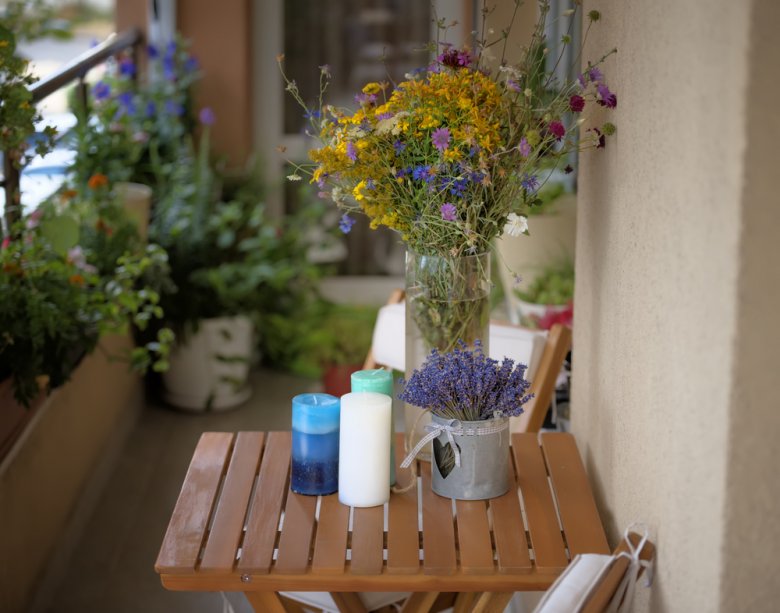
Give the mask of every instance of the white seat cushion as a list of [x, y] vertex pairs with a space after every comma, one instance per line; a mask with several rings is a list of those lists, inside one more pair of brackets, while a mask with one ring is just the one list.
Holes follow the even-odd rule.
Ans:
[[570, 564], [549, 589], [534, 611], [534, 613], [577, 613], [581, 610], [591, 593], [599, 584], [611, 565], [614, 559], [613, 555], [587, 554], [582, 554], [576, 556]]

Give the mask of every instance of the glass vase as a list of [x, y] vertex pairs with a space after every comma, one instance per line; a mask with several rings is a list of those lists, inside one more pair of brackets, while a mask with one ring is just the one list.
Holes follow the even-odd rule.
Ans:
[[[453, 257], [423, 255], [407, 250], [406, 259], [406, 313], [405, 374], [408, 381], [414, 370], [420, 367], [433, 349], [443, 353], [451, 351], [462, 341], [467, 347], [473, 347], [476, 340], [481, 341], [483, 351], [488, 355], [490, 274], [490, 253]], [[426, 434], [425, 427], [430, 421], [430, 416], [421, 409], [407, 403], [404, 408], [404, 419], [408, 442], [411, 449]], [[430, 445], [419, 454], [418, 459], [430, 460], [431, 454]]]

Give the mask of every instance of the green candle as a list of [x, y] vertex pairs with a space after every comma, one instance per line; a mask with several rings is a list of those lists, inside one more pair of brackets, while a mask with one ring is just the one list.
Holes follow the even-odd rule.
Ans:
[[[357, 371], [351, 375], [351, 392], [374, 392], [387, 395], [393, 398], [393, 380], [391, 371], [383, 369], [374, 369]], [[393, 423], [391, 430], [391, 438], [390, 451], [391, 455], [390, 464], [390, 486], [396, 484], [395, 465], [395, 455], [394, 424], [395, 420], [394, 407], [393, 403], [391, 412]]]

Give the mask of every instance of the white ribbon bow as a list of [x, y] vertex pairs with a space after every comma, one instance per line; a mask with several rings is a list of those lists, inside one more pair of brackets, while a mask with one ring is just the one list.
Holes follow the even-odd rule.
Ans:
[[475, 428], [471, 427], [465, 428], [460, 420], [453, 419], [445, 424], [433, 422], [426, 425], [425, 428], [428, 432], [426, 436], [422, 438], [408, 454], [400, 465], [401, 468], [407, 468], [423, 448], [434, 439], [445, 433], [455, 456], [455, 465], [460, 468], [461, 462], [460, 451], [454, 439], [454, 435], [461, 436], [482, 435], [497, 433], [509, 428], [509, 420], [502, 421], [495, 425]]

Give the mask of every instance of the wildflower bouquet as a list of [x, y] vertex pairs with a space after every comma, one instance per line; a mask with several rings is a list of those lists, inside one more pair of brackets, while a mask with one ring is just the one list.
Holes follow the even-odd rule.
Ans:
[[410, 404], [428, 410], [438, 417], [463, 421], [477, 421], [491, 419], [497, 414], [504, 417], [519, 416], [523, 411], [523, 405], [534, 396], [528, 393], [531, 384], [525, 377], [527, 366], [507, 358], [500, 363], [484, 354], [480, 341], [476, 341], [474, 349], [470, 350], [462, 343], [449, 353], [441, 353], [434, 349], [420, 369], [414, 371], [408, 381], [404, 382], [404, 388], [399, 398]]
[[[608, 87], [599, 66], [611, 52], [591, 64], [574, 82], [561, 82], [546, 70], [545, 24], [550, 9], [549, 0], [539, 0], [539, 19], [520, 63], [511, 66], [504, 60], [509, 30], [490, 40], [491, 30], [476, 41], [475, 50], [434, 43], [435, 61], [397, 84], [369, 82], [356, 97], [358, 108], [349, 111], [323, 103], [331, 72], [327, 66], [320, 66], [320, 94], [316, 107], [307, 106], [294, 82], [284, 74], [281, 55], [278, 61], [289, 92], [305, 107], [312, 134], [321, 144], [308, 153], [314, 165], [297, 165], [288, 180], [300, 180], [305, 173], [320, 187], [320, 197], [329, 198], [344, 210], [340, 229], [348, 233], [354, 222], [349, 213], [361, 212], [368, 216], [372, 229], [383, 225], [398, 232], [412, 255], [407, 257], [407, 306], [425, 349], [452, 350], [460, 339], [472, 344], [477, 337], [487, 342], [489, 276], [489, 251], [491, 240], [505, 232], [514, 235], [529, 232], [526, 215], [531, 207], [539, 206], [540, 168], [563, 165], [572, 151], [604, 147], [606, 137], [616, 130], [612, 123], [592, 124], [578, 140], [578, 132], [592, 110], [616, 107], [617, 97]], [[493, 48], [503, 43], [502, 56], [495, 67]], [[596, 10], [587, 14], [588, 28], [601, 17]], [[561, 39], [561, 54], [571, 43], [570, 35]], [[463, 256], [476, 258], [473, 262], [460, 260]]]
[[[348, 213], [359, 210], [368, 216], [372, 227], [386, 226], [398, 232], [411, 250], [421, 254], [451, 257], [486, 252], [492, 239], [506, 231], [512, 234], [528, 231], [524, 213], [537, 203], [540, 161], [551, 167], [564, 162], [571, 151], [604, 147], [605, 137], [615, 131], [613, 124], [592, 125], [580, 141], [576, 136], [588, 113], [600, 107], [615, 108], [618, 98], [607, 86], [599, 66], [609, 53], [592, 64], [574, 82], [560, 82], [544, 69], [547, 55], [544, 27], [549, 11], [549, 0], [539, 0], [539, 19], [523, 58], [517, 65], [508, 65], [502, 58], [497, 70], [491, 70], [492, 46], [501, 43], [506, 51], [508, 30], [493, 40], [481, 37], [474, 51], [437, 43], [434, 47], [439, 54], [430, 65], [397, 84], [368, 83], [356, 97], [359, 106], [354, 112], [322, 104], [331, 73], [327, 66], [321, 66], [321, 89], [318, 108], [308, 108], [295, 83], [284, 76], [288, 90], [303, 106], [321, 146], [308, 152], [315, 166], [299, 166], [289, 179], [298, 181], [305, 172], [321, 187], [321, 196], [330, 198], [347, 212], [342, 219], [342, 230], [348, 232], [353, 222]], [[588, 13], [589, 26], [601, 16], [595, 10]], [[566, 35], [561, 42], [561, 53], [572, 41]]]

